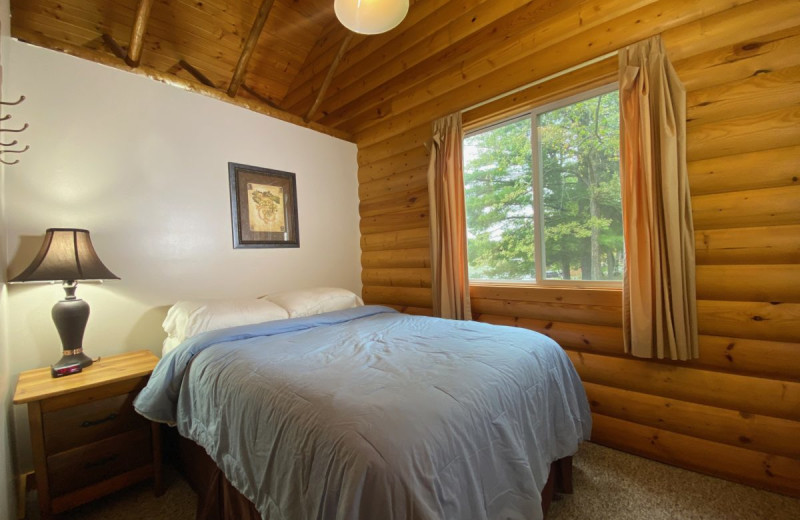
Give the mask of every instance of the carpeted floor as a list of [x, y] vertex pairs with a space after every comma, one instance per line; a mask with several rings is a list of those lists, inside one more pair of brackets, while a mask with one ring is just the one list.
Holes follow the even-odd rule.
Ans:
[[[800, 500], [759, 490], [676, 468], [585, 442], [574, 460], [574, 494], [558, 497], [552, 504], [548, 520], [800, 520]], [[133, 487], [64, 514], [61, 520], [190, 520], [194, 518], [197, 498], [184, 480], [173, 471], [167, 471], [165, 477], [167, 491], [161, 498], [154, 498], [150, 484], [146, 483]], [[29, 503], [29, 520], [38, 520], [35, 504]]]

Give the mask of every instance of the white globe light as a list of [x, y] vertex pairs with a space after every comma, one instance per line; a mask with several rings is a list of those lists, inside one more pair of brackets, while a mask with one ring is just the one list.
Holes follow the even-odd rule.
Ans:
[[409, 6], [409, 0], [334, 0], [334, 7], [336, 16], [343, 25], [354, 32], [362, 34], [379, 34], [390, 30], [398, 25], [406, 16]]

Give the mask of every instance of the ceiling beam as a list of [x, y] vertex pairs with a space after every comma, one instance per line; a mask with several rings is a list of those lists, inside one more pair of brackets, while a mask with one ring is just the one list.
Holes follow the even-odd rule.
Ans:
[[243, 81], [247, 66], [274, 3], [274, 0], [263, 0], [260, 8], [238, 61], [236, 68], [227, 91], [229, 96], [234, 97]]
[[201, 83], [212, 88], [216, 88], [216, 85], [196, 68], [183, 59], [180, 59], [178, 63], [179, 66], [185, 70], [196, 79]]
[[328, 88], [335, 74], [336, 70], [350, 43], [354, 35], [353, 31], [348, 33], [343, 40], [338, 52], [331, 65], [321, 87], [313, 104], [304, 118], [308, 122], [316, 111], [321, 103]]
[[125, 59], [127, 64], [132, 67], [137, 67], [140, 61], [143, 44], [143, 40], [153, 0], [139, 0], [135, 21], [132, 30], [127, 56]]
[[241, 83], [241, 88], [248, 93], [253, 96], [260, 101], [276, 109], [281, 109], [277, 105], [267, 98], [263, 96], [251, 88], [245, 83]]
[[306, 122], [299, 116], [272, 107], [260, 101], [240, 98], [230, 98], [224, 91], [204, 85], [195, 81], [185, 80], [170, 73], [166, 73], [145, 65], [135, 68], [127, 66], [124, 62], [104, 51], [100, 51], [53, 39], [37, 32], [18, 27], [15, 32], [15, 37], [21, 41], [69, 54], [84, 59], [150, 78], [192, 92], [196, 92], [215, 99], [263, 114], [283, 121], [307, 128], [341, 139], [354, 142], [353, 135], [334, 128], [324, 126], [314, 122]]
[[112, 36], [106, 33], [102, 33], [102, 39], [105, 45], [119, 58], [125, 60], [126, 54], [120, 45], [114, 40]]

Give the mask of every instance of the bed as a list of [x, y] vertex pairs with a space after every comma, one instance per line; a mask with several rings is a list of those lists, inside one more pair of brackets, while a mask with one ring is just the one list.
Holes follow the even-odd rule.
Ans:
[[561, 348], [549, 338], [524, 329], [405, 315], [383, 306], [362, 306], [338, 311], [209, 331], [190, 338], [164, 356], [134, 404], [146, 418], [175, 425], [180, 435], [200, 446], [194, 456], [207, 454], [218, 471], [205, 479], [222, 481], [221, 494], [243, 496], [249, 504], [221, 508], [232, 519], [256, 514], [267, 519], [405, 520], [410, 519], [542, 519], [542, 502], [548, 480], [555, 473], [565, 484], [569, 465], [552, 463], [567, 460], [590, 435], [591, 417], [585, 393], [573, 366]]

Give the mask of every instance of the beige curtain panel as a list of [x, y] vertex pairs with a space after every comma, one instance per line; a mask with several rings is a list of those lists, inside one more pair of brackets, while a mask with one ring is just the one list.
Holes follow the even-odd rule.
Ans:
[[620, 160], [623, 210], [623, 227], [626, 250], [623, 302], [623, 321], [625, 350], [635, 356], [684, 360], [698, 357], [694, 233], [686, 162], [685, 89], [666, 56], [661, 38], [657, 36], [625, 48], [619, 55], [621, 142]]
[[463, 178], [462, 143], [462, 130], [461, 113], [455, 113], [433, 122], [433, 136], [428, 174], [428, 187], [430, 211], [431, 257], [433, 306], [434, 314], [444, 318], [466, 320], [471, 320], [467, 258], [466, 220]]

